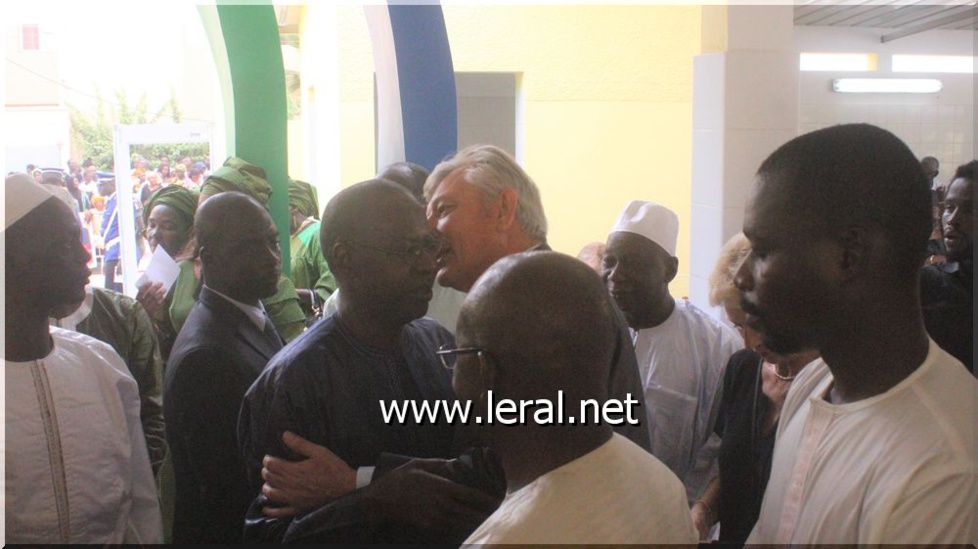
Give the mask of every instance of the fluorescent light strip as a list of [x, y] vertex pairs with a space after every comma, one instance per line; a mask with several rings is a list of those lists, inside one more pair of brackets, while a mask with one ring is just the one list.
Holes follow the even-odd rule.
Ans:
[[833, 80], [832, 85], [833, 91], [845, 93], [935, 93], [941, 91], [943, 86], [941, 81], [936, 79], [896, 79], [876, 78], [872, 79], [856, 78], [842, 78]]

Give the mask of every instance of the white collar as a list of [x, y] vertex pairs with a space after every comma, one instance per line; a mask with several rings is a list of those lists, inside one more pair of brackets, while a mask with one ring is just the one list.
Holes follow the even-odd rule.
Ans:
[[241, 302], [227, 296], [209, 287], [205, 284], [204, 286], [211, 292], [221, 297], [229, 302], [247, 315], [252, 322], [257, 326], [259, 330], [264, 330], [267, 316], [260, 300], [258, 306], [252, 306]]

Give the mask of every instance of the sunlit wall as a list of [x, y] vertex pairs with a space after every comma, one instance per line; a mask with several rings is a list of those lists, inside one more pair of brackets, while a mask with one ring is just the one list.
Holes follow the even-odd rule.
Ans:
[[[456, 72], [509, 72], [517, 74], [517, 156], [541, 189], [550, 225], [550, 243], [556, 250], [575, 255], [586, 242], [605, 239], [620, 209], [631, 199], [653, 200], [666, 205], [678, 213], [681, 225], [679, 240], [680, 274], [672, 286], [674, 295], [685, 295], [688, 285], [691, 136], [692, 60], [701, 50], [699, 6], [447, 6], [443, 7]], [[332, 25], [338, 37], [337, 73], [339, 90], [339, 177], [342, 187], [369, 178], [375, 171], [374, 134], [373, 57], [364, 13], [361, 7], [337, 6]], [[307, 7], [302, 36], [329, 31], [312, 24], [312, 20], [331, 21], [316, 15]]]

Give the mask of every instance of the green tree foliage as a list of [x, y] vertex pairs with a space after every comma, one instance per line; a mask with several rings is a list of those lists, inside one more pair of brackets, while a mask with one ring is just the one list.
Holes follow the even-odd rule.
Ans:
[[[100, 171], [114, 171], [113, 138], [113, 126], [117, 124], [133, 124], [180, 123], [182, 115], [174, 90], [170, 89], [170, 98], [157, 109], [151, 111], [146, 94], [141, 94], [133, 106], [125, 90], [119, 89], [114, 92], [112, 101], [106, 101], [100, 90], [96, 88], [96, 103], [93, 113], [68, 104], [72, 139], [81, 144], [82, 158], [90, 158]], [[188, 156], [196, 160], [202, 160], [209, 155], [207, 143], [132, 145], [133, 158], [139, 156], [148, 160], [151, 168], [158, 168], [160, 156], [169, 156], [171, 168], [175, 167], [179, 159]]]

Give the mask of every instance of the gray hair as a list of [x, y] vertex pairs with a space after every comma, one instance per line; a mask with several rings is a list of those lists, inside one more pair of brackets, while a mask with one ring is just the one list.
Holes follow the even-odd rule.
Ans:
[[444, 179], [457, 170], [463, 169], [463, 176], [466, 181], [482, 190], [488, 200], [493, 199], [506, 189], [513, 189], [517, 192], [518, 198], [516, 217], [520, 225], [530, 238], [543, 241], [547, 238], [547, 224], [538, 187], [530, 177], [507, 152], [493, 145], [473, 145], [466, 148], [438, 164], [427, 179], [424, 188], [425, 198], [429, 201]]

